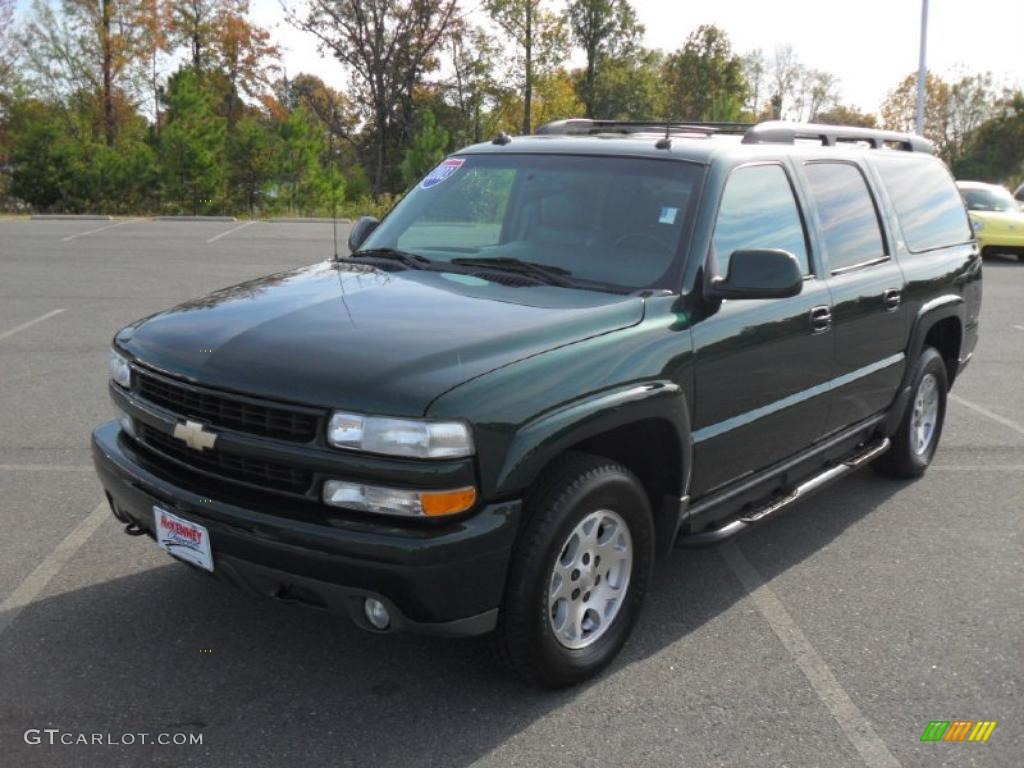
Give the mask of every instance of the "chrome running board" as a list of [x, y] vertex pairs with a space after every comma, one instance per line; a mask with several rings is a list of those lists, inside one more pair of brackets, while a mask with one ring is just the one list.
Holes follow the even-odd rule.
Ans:
[[889, 437], [868, 446], [859, 453], [835, 466], [825, 470], [807, 480], [782, 497], [775, 498], [764, 506], [745, 513], [721, 527], [712, 530], [682, 535], [675, 542], [675, 547], [700, 547], [718, 543], [733, 536], [825, 486], [876, 458], [889, 449], [890, 445]]

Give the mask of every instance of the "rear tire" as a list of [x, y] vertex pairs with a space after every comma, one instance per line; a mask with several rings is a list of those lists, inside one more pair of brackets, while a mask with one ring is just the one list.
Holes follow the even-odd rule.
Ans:
[[872, 467], [879, 475], [895, 478], [916, 478], [924, 474], [933, 457], [941, 435], [946, 409], [948, 381], [945, 361], [936, 349], [926, 346], [916, 364], [911, 382], [911, 396], [897, 431], [891, 438], [891, 446], [888, 452], [872, 462]]
[[527, 498], [524, 527], [516, 547], [493, 645], [500, 660], [528, 682], [547, 687], [565, 687], [592, 677], [613, 660], [630, 634], [648, 585], [654, 552], [654, 528], [650, 506], [644, 488], [630, 471], [613, 460], [575, 452], [564, 457], [546, 472]]

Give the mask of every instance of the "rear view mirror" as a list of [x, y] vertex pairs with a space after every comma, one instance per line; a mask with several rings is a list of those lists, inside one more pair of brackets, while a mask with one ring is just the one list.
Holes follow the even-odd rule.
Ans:
[[803, 284], [803, 276], [801, 268], [795, 256], [787, 251], [776, 249], [735, 250], [730, 257], [727, 277], [723, 278], [713, 278], [708, 289], [709, 298], [726, 299], [763, 299], [791, 297], [800, 294]]
[[356, 251], [379, 224], [379, 219], [369, 216], [363, 216], [358, 219], [354, 225], [348, 237], [348, 245], [350, 253]]

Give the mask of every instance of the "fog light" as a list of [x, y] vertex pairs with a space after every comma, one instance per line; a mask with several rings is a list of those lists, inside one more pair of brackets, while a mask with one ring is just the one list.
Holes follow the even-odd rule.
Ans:
[[122, 430], [131, 437], [135, 438], [136, 436], [135, 423], [132, 417], [115, 404], [114, 409], [114, 414], [116, 419], [120, 425]]
[[390, 623], [390, 617], [387, 609], [382, 602], [374, 598], [367, 598], [364, 602], [364, 612], [369, 623], [377, 629], [382, 630], [387, 629]]

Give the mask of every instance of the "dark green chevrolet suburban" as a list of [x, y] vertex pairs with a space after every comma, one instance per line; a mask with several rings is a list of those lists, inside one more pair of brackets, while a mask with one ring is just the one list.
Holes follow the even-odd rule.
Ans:
[[346, 614], [368, 632], [419, 631], [451, 636], [491, 633], [500, 657], [530, 681], [557, 687], [585, 679], [615, 658], [637, 617], [655, 561], [675, 546], [706, 546], [734, 535], [864, 464], [889, 477], [924, 474], [939, 442], [948, 391], [975, 349], [981, 294], [981, 262], [963, 204], [947, 170], [919, 137], [864, 129], [781, 123], [745, 127], [571, 120], [544, 125], [535, 137], [500, 137], [454, 154], [435, 168], [381, 221], [362, 219], [351, 230], [350, 255], [227, 288], [137, 322], [115, 334], [109, 387], [119, 417], [93, 432], [94, 461], [114, 514], [130, 534], [146, 534], [171, 555], [251, 591]]

